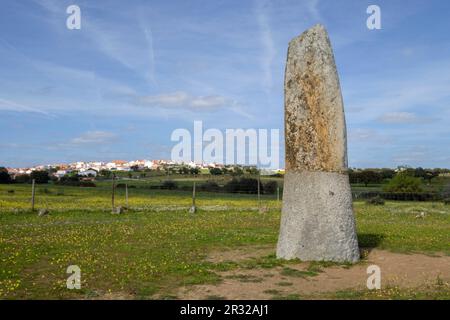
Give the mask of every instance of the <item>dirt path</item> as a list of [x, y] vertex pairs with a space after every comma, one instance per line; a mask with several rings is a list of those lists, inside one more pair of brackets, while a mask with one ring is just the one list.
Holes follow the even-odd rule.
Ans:
[[[258, 268], [252, 269], [237, 269], [230, 271], [218, 273], [224, 281], [216, 285], [199, 285], [180, 288], [176, 294], [179, 299], [198, 299], [215, 298], [238, 299], [267, 299], [292, 295], [300, 297], [305, 297], [348, 290], [367, 290], [366, 283], [368, 277], [367, 266], [374, 264], [379, 266], [381, 270], [382, 288], [395, 287], [407, 289], [432, 285], [439, 281], [450, 282], [450, 256], [441, 255], [429, 256], [422, 254], [404, 254], [374, 249], [368, 254], [367, 259], [351, 267], [337, 266], [323, 267], [319, 273], [308, 273], [309, 262], [295, 263], [269, 269]], [[206, 260], [213, 262], [234, 261], [236, 262], [261, 257], [273, 253], [273, 248], [255, 247], [211, 253]]]

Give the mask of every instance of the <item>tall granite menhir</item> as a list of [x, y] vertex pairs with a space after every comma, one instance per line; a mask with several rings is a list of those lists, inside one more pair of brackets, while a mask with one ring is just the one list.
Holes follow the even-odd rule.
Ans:
[[316, 25], [289, 43], [285, 76], [285, 143], [286, 157], [285, 161], [286, 171], [284, 182], [283, 204], [280, 231], [277, 249], [277, 257], [287, 259], [297, 258], [307, 261], [322, 261], [355, 262], [359, 260], [359, 251], [353, 213], [351, 192], [347, 170], [346, 126], [341, 91], [333, 54], [328, 34], [322, 25]]

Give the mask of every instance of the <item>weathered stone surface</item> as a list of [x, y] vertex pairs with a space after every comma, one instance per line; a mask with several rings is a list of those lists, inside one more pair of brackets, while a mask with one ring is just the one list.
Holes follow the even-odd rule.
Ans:
[[359, 252], [352, 209], [352, 203], [351, 192], [348, 177], [344, 174], [329, 172], [287, 172], [284, 179], [285, 189], [284, 187], [282, 216], [277, 251], [277, 256], [286, 259], [298, 258], [305, 261], [345, 261], [354, 262], [359, 260]]
[[334, 172], [345, 172], [347, 165], [346, 136], [344, 112], [340, 86], [331, 45], [325, 27], [317, 25], [291, 41], [289, 45], [285, 75], [285, 124], [286, 158], [286, 169], [292, 171], [300, 171], [304, 170]]
[[317, 25], [291, 41], [289, 45], [285, 77], [285, 128], [286, 172], [284, 183], [282, 216], [276, 257], [288, 259], [297, 258], [304, 260], [347, 261], [354, 262], [359, 260], [359, 252], [352, 206], [352, 196], [347, 171], [346, 126], [339, 81], [330, 42], [325, 27]]

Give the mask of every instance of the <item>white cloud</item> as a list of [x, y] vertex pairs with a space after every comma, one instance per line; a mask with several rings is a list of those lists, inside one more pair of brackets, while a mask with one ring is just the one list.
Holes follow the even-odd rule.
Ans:
[[305, 3], [307, 9], [312, 18], [318, 21], [322, 20], [321, 19], [321, 16], [318, 8], [319, 4], [319, 0], [307, 0]]
[[107, 143], [114, 141], [117, 137], [117, 135], [111, 132], [103, 131], [89, 131], [75, 138], [74, 138], [70, 141], [72, 145], [98, 144]]
[[264, 1], [257, 1], [256, 12], [256, 16], [258, 24], [260, 31], [260, 38], [263, 48], [263, 55], [261, 58], [261, 65], [263, 72], [263, 85], [268, 89], [272, 88], [273, 79], [272, 72], [272, 68], [276, 55], [276, 51], [271, 28], [266, 10], [267, 5], [268, 7], [268, 2]]
[[419, 119], [414, 113], [406, 112], [388, 112], [379, 117], [379, 121], [383, 122], [384, 123], [394, 123], [392, 124], [399, 123], [414, 123], [419, 121]]
[[[127, 68], [137, 75], [154, 83], [154, 64], [153, 41], [152, 32], [147, 22], [144, 22], [143, 15], [132, 6], [127, 10], [115, 11], [110, 8], [94, 3], [86, 3], [81, 7], [83, 20], [82, 25], [83, 32], [79, 34], [89, 42], [89, 48], [96, 50], [100, 53]], [[60, 26], [62, 13], [64, 18], [64, 11], [66, 6], [58, 0], [32, 0], [37, 4], [49, 12], [50, 17], [46, 17], [45, 21], [53, 25], [53, 29], [58, 33], [65, 32], [65, 28]], [[103, 10], [103, 12], [113, 15], [113, 21], [106, 20], [102, 15], [100, 19], [90, 13], [89, 9], [93, 10]]]
[[185, 108], [195, 110], [212, 111], [233, 104], [232, 100], [222, 96], [217, 95], [201, 96], [193, 96], [181, 91], [176, 92], [151, 96], [141, 96], [136, 99], [135, 103], [142, 106], [165, 108]]
[[0, 110], [10, 111], [21, 112], [30, 112], [43, 114], [48, 115], [50, 114], [37, 108], [26, 106], [22, 104], [10, 100], [2, 99], [0, 97]]
[[348, 132], [348, 138], [351, 143], [360, 143], [365, 144], [369, 142], [376, 142], [385, 144], [390, 142], [392, 139], [385, 135], [384, 135], [373, 129], [361, 128], [357, 128], [353, 129], [349, 129]]

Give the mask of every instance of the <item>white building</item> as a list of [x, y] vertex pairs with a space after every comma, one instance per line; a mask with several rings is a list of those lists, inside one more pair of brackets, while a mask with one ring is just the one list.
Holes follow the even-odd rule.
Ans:
[[72, 170], [58, 170], [57, 172], [56, 170], [56, 173], [53, 174], [58, 178], [61, 178], [68, 174], [72, 172]]
[[83, 171], [82, 171], [78, 173], [78, 175], [88, 177], [96, 177], [98, 173], [96, 170], [92, 169], [88, 169]]

